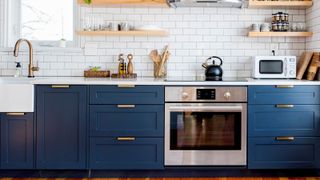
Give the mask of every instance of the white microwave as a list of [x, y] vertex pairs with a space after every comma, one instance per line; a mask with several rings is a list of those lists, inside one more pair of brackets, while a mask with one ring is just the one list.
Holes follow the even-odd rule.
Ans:
[[280, 79], [285, 79], [296, 78], [296, 68], [297, 58], [294, 56], [257, 56], [253, 58], [253, 69], [252, 74], [253, 78], [261, 78]]

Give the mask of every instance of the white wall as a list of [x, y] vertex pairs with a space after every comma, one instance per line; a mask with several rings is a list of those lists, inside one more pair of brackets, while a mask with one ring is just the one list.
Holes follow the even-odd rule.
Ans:
[[320, 1], [318, 0], [314, 0], [314, 4], [312, 8], [310, 8], [305, 12], [307, 13], [306, 17], [309, 30], [310, 30], [315, 33], [314, 34], [313, 37], [309, 38], [307, 38], [307, 50], [320, 51]]
[[[35, 58], [39, 63], [41, 70], [37, 75], [46, 76], [82, 76], [83, 70], [89, 66], [99, 66], [106, 67], [113, 71], [117, 71], [117, 55], [120, 53], [134, 53], [134, 59], [135, 71], [141, 76], [152, 76], [153, 69], [153, 65], [148, 55], [151, 50], [156, 48], [160, 49], [169, 44], [172, 55], [169, 61], [168, 68], [168, 72], [170, 76], [195, 75], [203, 74], [204, 70], [202, 69], [201, 65], [207, 57], [214, 55], [221, 56], [224, 60], [224, 66], [225, 76], [232, 77], [246, 77], [250, 76], [251, 66], [251, 56], [258, 55], [270, 55], [272, 49], [276, 49], [279, 55], [294, 55], [299, 56], [306, 46], [306, 38], [247, 38], [248, 28], [253, 22], [258, 23], [262, 23], [266, 21], [270, 21], [271, 14], [282, 10], [244, 9], [232, 9], [228, 8], [224, 9], [210, 8], [180, 8], [176, 9], [164, 8], [91, 8], [81, 7], [80, 12], [82, 21], [86, 15], [95, 14], [103, 16], [107, 21], [118, 22], [129, 22], [135, 25], [146, 24], [156, 24], [170, 31], [170, 37], [120, 37], [116, 36], [112, 37], [77, 37], [82, 47], [86, 48], [82, 51], [76, 51], [40, 52], [36, 53]], [[9, 75], [13, 74], [15, 60], [12, 56], [12, 52], [0, 52], [0, 75]], [[289, 10], [292, 21], [301, 22], [305, 22], [305, 10]], [[26, 62], [27, 56], [23, 54], [23, 66], [26, 72]]]

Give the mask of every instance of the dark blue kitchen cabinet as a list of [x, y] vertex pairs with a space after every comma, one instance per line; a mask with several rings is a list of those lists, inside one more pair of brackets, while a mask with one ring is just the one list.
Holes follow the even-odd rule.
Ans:
[[251, 169], [295, 169], [320, 168], [320, 138], [306, 137], [260, 137], [256, 138], [249, 138], [248, 153], [249, 153], [248, 160], [249, 162], [248, 167]]
[[90, 158], [90, 169], [128, 169], [132, 170], [143, 169], [164, 169], [164, 155], [163, 138], [146, 138], [124, 137], [108, 137], [104, 138], [91, 138]]
[[141, 86], [122, 85], [118, 86], [90, 86], [90, 136], [90, 150], [89, 169], [124, 169], [135, 170], [152, 169], [156, 170], [164, 168], [164, 86]]
[[250, 137], [265, 136], [288, 136], [286, 135], [295, 136], [310, 136], [308, 137], [316, 136], [320, 136], [320, 105], [293, 105], [289, 108], [280, 108], [275, 105], [249, 105], [248, 112], [249, 110], [249, 119], [248, 123], [249, 135]]
[[248, 103], [251, 104], [262, 104], [260, 105], [269, 104], [307, 104], [305, 105], [312, 104], [320, 104], [320, 86], [250, 86], [248, 89], [248, 98], [249, 96]]
[[33, 113], [0, 113], [1, 127], [1, 169], [34, 169], [34, 122]]
[[135, 105], [131, 106], [107, 105], [91, 105], [90, 108], [90, 129], [91, 136], [138, 136], [159, 137], [163, 136], [164, 126], [163, 120], [164, 118], [164, 105]]
[[163, 104], [164, 102], [164, 87], [162, 86], [90, 86], [90, 104]]
[[249, 104], [248, 113], [248, 169], [297, 169], [320, 168], [320, 86], [286, 86], [249, 86], [248, 91], [248, 100]]
[[87, 86], [47, 86], [37, 86], [36, 91], [37, 113], [37, 158], [36, 165], [38, 169], [86, 169], [86, 144], [87, 132], [86, 128], [87, 124], [86, 118], [87, 104]]

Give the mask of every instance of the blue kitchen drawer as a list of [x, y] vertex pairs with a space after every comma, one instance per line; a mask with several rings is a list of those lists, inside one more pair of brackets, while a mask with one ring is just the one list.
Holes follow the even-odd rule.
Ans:
[[164, 87], [162, 86], [139, 86], [129, 87], [107, 86], [90, 86], [90, 104], [164, 104]]
[[249, 138], [248, 145], [248, 168], [251, 169], [311, 169], [320, 167], [320, 138], [304, 137], [295, 137], [295, 139], [291, 141], [277, 141], [275, 137], [261, 137], [257, 138]]
[[249, 137], [260, 136], [288, 136], [286, 135], [295, 136], [320, 136], [320, 105], [295, 105], [291, 108], [279, 108], [275, 105], [248, 105], [248, 127], [249, 131], [248, 133]]
[[141, 169], [164, 169], [164, 151], [163, 153], [164, 145], [163, 138], [137, 138], [134, 140], [120, 141], [115, 138], [90, 138], [90, 163], [89, 168], [92, 169], [119, 169], [117, 170], [126, 169], [134, 170]]
[[320, 86], [295, 86], [291, 87], [279, 86], [249, 86], [248, 91], [248, 100], [249, 104], [320, 104], [320, 95], [319, 97], [320, 90]]
[[164, 105], [136, 105], [132, 107], [119, 107], [116, 105], [90, 105], [90, 122], [91, 136], [142, 136], [163, 137], [164, 125]]

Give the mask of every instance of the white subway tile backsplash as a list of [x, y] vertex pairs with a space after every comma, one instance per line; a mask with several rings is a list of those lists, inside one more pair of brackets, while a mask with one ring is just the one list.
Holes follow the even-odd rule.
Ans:
[[[320, 8], [320, 2], [315, 2], [315, 6], [311, 9], [306, 10], [286, 10], [296, 22], [305, 22], [306, 18], [308, 22], [308, 28], [316, 32], [312, 38], [263, 38], [251, 38], [246, 36], [252, 23], [263, 23], [270, 20], [271, 14], [280, 11], [285, 11], [280, 9], [258, 9], [212, 8], [111, 8], [104, 7], [102, 8], [80, 7], [80, 18], [83, 22], [85, 16], [89, 14], [93, 14], [102, 16], [106, 22], [128, 22], [134, 26], [153, 24], [158, 25], [168, 30], [170, 34], [170, 37], [116, 36], [77, 36], [77, 40], [84, 50], [80, 52], [35, 52], [35, 59], [39, 60], [40, 72], [36, 75], [47, 76], [83, 76], [83, 70], [91, 66], [99, 66], [110, 69], [113, 73], [117, 71], [118, 55], [123, 52], [126, 55], [130, 53], [134, 54], [134, 70], [141, 76], [153, 76], [153, 64], [148, 55], [152, 49], [158, 49], [162, 51], [163, 47], [168, 44], [171, 52], [171, 56], [167, 67], [169, 76], [196, 75], [203, 75], [204, 71], [201, 65], [208, 57], [213, 55], [220, 56], [224, 61], [223, 67], [226, 77], [248, 77], [251, 73], [251, 57], [257, 55], [270, 55], [272, 49], [276, 49], [279, 55], [298, 55], [307, 48], [310, 49], [319, 49], [320, 45], [320, 17], [318, 12]], [[14, 71], [14, 59], [11, 52], [0, 52], [0, 75], [12, 75]], [[27, 62], [27, 53], [20, 57], [24, 62]], [[3, 22], [0, 14], [0, 33], [3, 27]]]

